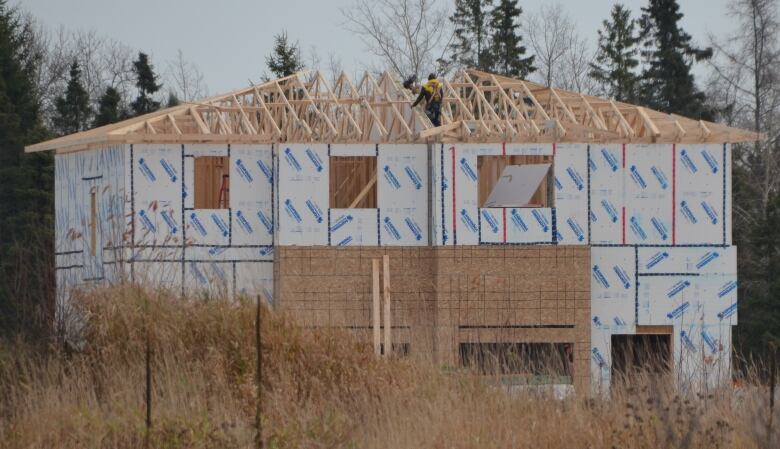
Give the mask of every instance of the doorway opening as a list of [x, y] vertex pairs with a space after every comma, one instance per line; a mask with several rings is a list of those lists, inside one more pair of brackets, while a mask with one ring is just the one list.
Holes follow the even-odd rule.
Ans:
[[670, 372], [672, 365], [672, 355], [671, 332], [648, 334], [624, 335], [612, 335], [611, 341], [612, 345], [611, 353], [612, 363], [611, 372], [613, 381], [641, 375], [664, 375]]

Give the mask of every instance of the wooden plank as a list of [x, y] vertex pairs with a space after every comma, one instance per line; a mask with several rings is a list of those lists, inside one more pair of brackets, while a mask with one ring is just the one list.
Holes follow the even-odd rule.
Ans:
[[97, 187], [92, 187], [90, 194], [91, 211], [90, 212], [91, 219], [90, 224], [90, 253], [92, 257], [96, 256], [97, 248]]
[[660, 131], [654, 122], [649, 116], [643, 107], [637, 106], [636, 110], [640, 118], [642, 119], [646, 129], [649, 131], [652, 137], [657, 137], [661, 135]]
[[377, 177], [376, 172], [365, 186], [358, 195], [351, 203], [348, 208], [355, 208], [365, 198], [368, 193], [377, 182]]
[[177, 134], [182, 134], [182, 133], [177, 124], [175, 119], [172, 114], [167, 114], [166, 116], [171, 124], [172, 127], [176, 133]]
[[437, 135], [442, 134], [448, 131], [456, 129], [461, 126], [462, 121], [455, 121], [455, 122], [437, 127], [432, 128], [424, 130], [419, 133], [419, 138], [424, 139], [429, 138]]
[[248, 134], [258, 134], [257, 130], [253, 127], [246, 113], [242, 107], [237, 97], [235, 95], [232, 97], [234, 102], [237, 106], [241, 115], [242, 119], [242, 123], [245, 129], [247, 130]]
[[385, 331], [384, 336], [384, 350], [385, 356], [392, 354], [391, 317], [390, 280], [389, 259], [389, 255], [383, 255], [383, 267], [384, 271], [383, 275], [384, 297], [384, 327]]
[[381, 356], [381, 337], [380, 324], [381, 326], [380, 312], [381, 308], [380, 303], [380, 280], [379, 259], [372, 259], [372, 273], [373, 277], [372, 292], [372, 299], [373, 305], [372, 310], [373, 332], [373, 339], [374, 351], [377, 356]]
[[705, 140], [712, 134], [710, 130], [707, 126], [704, 121], [700, 120], [698, 122], [700, 128], [702, 132], [702, 140]]
[[194, 106], [190, 106], [189, 111], [190, 115], [192, 116], [198, 127], [200, 131], [204, 134], [211, 134], [209, 129], [203, 121], [201, 115]]
[[641, 334], [664, 335], [668, 335], [672, 334], [673, 330], [673, 326], [667, 325], [637, 325], [634, 333], [638, 335]]

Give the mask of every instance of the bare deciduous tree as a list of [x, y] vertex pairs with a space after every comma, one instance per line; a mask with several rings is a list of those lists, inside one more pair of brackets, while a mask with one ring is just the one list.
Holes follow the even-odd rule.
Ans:
[[540, 81], [548, 86], [553, 86], [585, 93], [589, 93], [594, 89], [595, 85], [589, 74], [589, 64], [593, 58], [593, 52], [588, 43], [577, 31], [575, 23], [566, 13], [559, 3], [542, 5], [540, 9], [526, 17], [525, 27], [528, 32], [527, 38], [531, 49], [536, 56], [534, 62], [538, 69], [536, 74]]
[[181, 101], [186, 102], [198, 100], [208, 95], [204, 81], [204, 77], [202, 73], [195, 64], [185, 59], [182, 50], [178, 49], [175, 58], [167, 63], [166, 81], [163, 85], [167, 85], [169, 92], [174, 94]]
[[46, 28], [29, 15], [28, 19], [33, 35], [32, 44], [39, 55], [38, 69], [35, 74], [35, 84], [41, 107], [44, 123], [49, 125], [55, 112], [54, 105], [56, 99], [62, 95], [66, 88], [70, 64], [77, 60], [82, 70], [82, 82], [95, 106], [107, 87], [113, 87], [119, 91], [125, 104], [132, 94], [134, 87], [134, 78], [132, 70], [134, 51], [122, 43], [100, 36], [93, 31], [70, 31], [62, 26], [53, 31]]
[[328, 76], [330, 81], [331, 85], [335, 85], [339, 77], [343, 71], [343, 66], [340, 56], [339, 58], [335, 52], [330, 52], [328, 56], [327, 69]]
[[766, 133], [769, 138], [765, 141], [756, 141], [749, 151], [741, 151], [740, 164], [752, 172], [755, 181], [761, 184], [760, 208], [765, 211], [771, 194], [780, 188], [777, 141], [780, 136], [780, 127], [777, 123], [780, 118], [780, 50], [780, 17], [776, 0], [736, 0], [729, 8], [729, 14], [740, 23], [736, 33], [722, 40], [710, 37], [715, 52], [710, 64], [713, 70], [708, 90], [713, 97], [719, 100], [721, 108], [729, 113], [724, 117], [733, 124]]
[[766, 133], [767, 139], [749, 144], [734, 144], [733, 149], [733, 233], [735, 244], [739, 246], [738, 268], [740, 273], [740, 324], [734, 335], [735, 344], [760, 355], [768, 336], [777, 332], [776, 293], [775, 269], [780, 251], [777, 238], [776, 219], [780, 180], [780, 77], [780, 14], [777, 0], [735, 0], [729, 7], [729, 14], [737, 24], [735, 33], [722, 38], [709, 37], [715, 54], [710, 61], [712, 72], [707, 89], [708, 98], [721, 112], [722, 119], [732, 125]]
[[590, 76], [590, 64], [594, 59], [595, 54], [586, 40], [575, 34], [570, 37], [570, 43], [561, 61], [559, 69], [554, 77], [554, 85], [561, 88], [578, 92], [585, 94], [593, 94], [597, 88], [597, 81]]
[[442, 71], [441, 61], [450, 33], [447, 11], [437, 7], [434, 0], [356, 0], [351, 6], [342, 10], [348, 28], [359, 36], [371, 53], [376, 56], [388, 67], [402, 76]]
[[535, 56], [535, 63], [538, 67], [537, 74], [547, 86], [553, 85], [554, 78], [561, 65], [566, 53], [570, 35], [574, 33], [574, 24], [566, 14], [560, 4], [542, 5], [539, 11], [526, 15], [526, 28], [528, 32], [528, 40]]

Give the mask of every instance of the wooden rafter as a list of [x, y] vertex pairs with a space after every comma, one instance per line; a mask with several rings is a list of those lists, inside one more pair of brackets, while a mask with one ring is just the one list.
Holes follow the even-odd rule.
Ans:
[[29, 152], [50, 150], [71, 151], [117, 143], [220, 143], [326, 142], [331, 143], [498, 142], [612, 142], [616, 143], [689, 142], [733, 143], [765, 139], [764, 135], [723, 125], [655, 111], [634, 105], [544, 86], [531, 82], [474, 70], [459, 71], [451, 80], [443, 80], [442, 126], [434, 127], [420, 108], [410, 108], [415, 96], [401, 86], [399, 80], [386, 71], [377, 78], [366, 72], [355, 85], [343, 71], [332, 85], [318, 72], [295, 74], [196, 102], [189, 102], [118, 123], [32, 145], [25, 149]]

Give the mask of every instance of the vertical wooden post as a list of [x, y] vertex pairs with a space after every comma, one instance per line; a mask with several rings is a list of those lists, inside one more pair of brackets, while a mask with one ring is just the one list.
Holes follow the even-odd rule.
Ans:
[[97, 185], [91, 189], [90, 196], [91, 209], [90, 214], [91, 219], [90, 226], [90, 256], [96, 256], [97, 249]]
[[257, 294], [256, 301], [256, 318], [255, 329], [256, 363], [256, 381], [257, 397], [255, 423], [256, 431], [255, 442], [257, 448], [263, 448], [262, 431], [262, 423], [261, 421], [263, 409], [262, 386], [262, 362], [261, 339], [261, 296]]
[[145, 402], [146, 408], [145, 431], [145, 448], [149, 448], [151, 443], [152, 417], [152, 376], [151, 361], [152, 353], [150, 337], [150, 324], [149, 299], [147, 293], [144, 291], [145, 317]]
[[377, 356], [381, 355], [381, 334], [380, 327], [381, 323], [380, 314], [381, 309], [380, 302], [380, 280], [379, 259], [373, 259], [372, 263], [373, 285], [372, 289], [373, 301], [372, 315], [373, 323], [373, 339], [374, 351]]
[[383, 255], [383, 267], [384, 271], [383, 275], [384, 293], [384, 326], [385, 330], [384, 339], [384, 351], [385, 355], [390, 355], [392, 351], [391, 324], [391, 315], [390, 292], [389, 255]]

